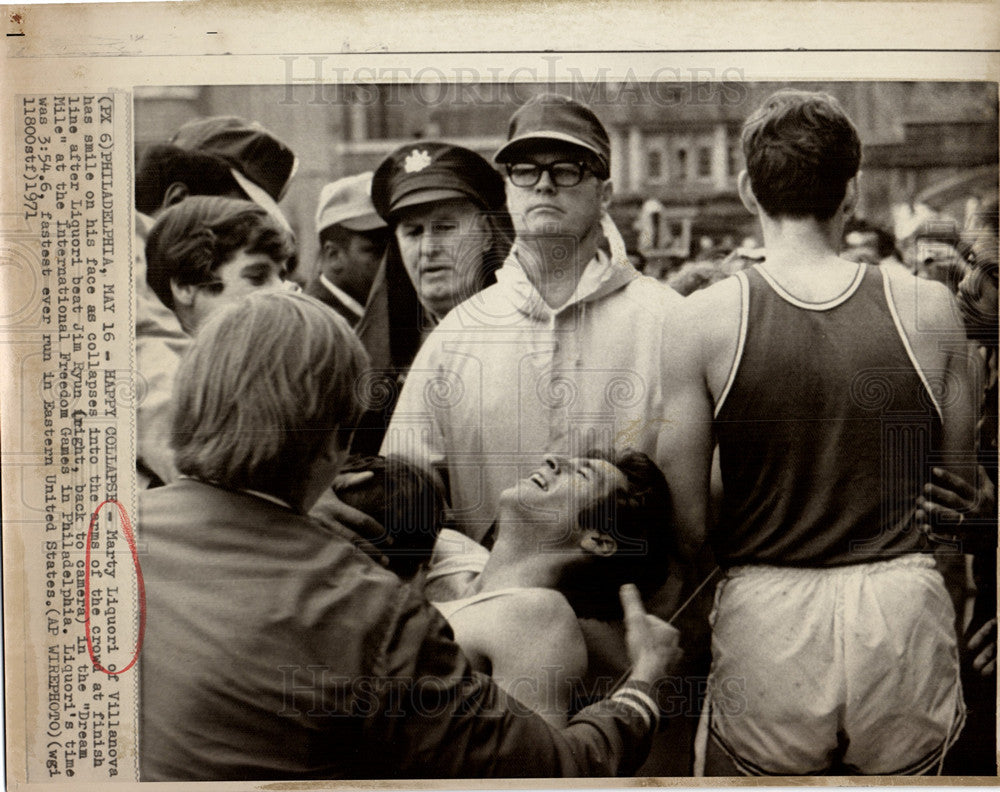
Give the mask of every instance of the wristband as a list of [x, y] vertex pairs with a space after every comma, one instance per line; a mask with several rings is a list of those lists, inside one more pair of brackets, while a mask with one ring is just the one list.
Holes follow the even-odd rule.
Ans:
[[627, 707], [635, 712], [642, 718], [648, 729], [654, 731], [659, 727], [660, 715], [658, 706], [648, 691], [649, 685], [636, 681], [629, 681], [611, 696], [610, 699]]

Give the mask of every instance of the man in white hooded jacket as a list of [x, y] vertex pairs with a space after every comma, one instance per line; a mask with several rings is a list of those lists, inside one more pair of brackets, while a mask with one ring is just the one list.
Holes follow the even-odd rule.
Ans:
[[[498, 282], [455, 307], [428, 337], [409, 372], [383, 446], [383, 453], [397, 453], [439, 472], [445, 480], [455, 523], [467, 535], [482, 540], [493, 523], [499, 494], [528, 474], [541, 454], [552, 452], [576, 457], [589, 448], [621, 449], [628, 447], [647, 453], [661, 467], [674, 492], [688, 492], [682, 469], [673, 469], [659, 430], [668, 422], [684, 418], [665, 414], [663, 389], [671, 383], [661, 364], [664, 348], [681, 329], [673, 323], [681, 297], [654, 279], [639, 274], [628, 261], [623, 242], [607, 212], [612, 190], [609, 174], [610, 143], [605, 129], [592, 110], [567, 97], [543, 93], [522, 106], [511, 118], [507, 143], [494, 156], [507, 169], [506, 197], [517, 235], [511, 254], [496, 275]], [[680, 498], [674, 505], [677, 527], [702, 524], [704, 513]]]

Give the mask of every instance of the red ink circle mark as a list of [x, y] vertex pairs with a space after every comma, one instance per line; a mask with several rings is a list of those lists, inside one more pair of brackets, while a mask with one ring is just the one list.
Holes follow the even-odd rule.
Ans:
[[[123, 506], [116, 499], [107, 499], [95, 509], [90, 522], [86, 541], [84, 587], [85, 603], [85, 627], [88, 652], [95, 668], [108, 675], [120, 675], [129, 670], [137, 661], [143, 641], [146, 617], [146, 601], [144, 583], [136, 546], [129, 519]], [[120, 670], [112, 671], [104, 667], [94, 655], [90, 623], [90, 608], [91, 541], [93, 530], [102, 509], [106, 504], [113, 504], [117, 507], [121, 521], [122, 531], [129, 546], [136, 575], [139, 615], [139, 624], [135, 650], [130, 663]]]

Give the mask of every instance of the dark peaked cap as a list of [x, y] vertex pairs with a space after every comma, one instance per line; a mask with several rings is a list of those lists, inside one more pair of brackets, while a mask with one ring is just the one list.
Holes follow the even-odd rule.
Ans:
[[468, 149], [450, 144], [431, 141], [416, 141], [399, 148], [387, 157], [375, 172], [372, 185], [372, 199], [378, 214], [388, 221], [393, 214], [404, 207], [454, 198], [466, 198], [481, 208], [490, 211], [502, 211], [505, 203], [504, 181], [491, 164], [478, 154]]
[[179, 129], [169, 143], [179, 148], [217, 156], [229, 165], [241, 187], [256, 201], [257, 196], [247, 189], [242, 176], [264, 191], [275, 202], [280, 201], [297, 166], [297, 159], [292, 151], [260, 124], [233, 116], [214, 116], [188, 122]]
[[494, 161], [498, 163], [508, 162], [531, 142], [541, 140], [554, 140], [573, 144], [592, 152], [603, 166], [603, 173], [597, 174], [606, 179], [610, 171], [610, 140], [605, 127], [590, 108], [569, 97], [552, 93], [544, 93], [534, 97], [515, 111], [510, 120], [508, 132], [508, 142], [494, 154]]

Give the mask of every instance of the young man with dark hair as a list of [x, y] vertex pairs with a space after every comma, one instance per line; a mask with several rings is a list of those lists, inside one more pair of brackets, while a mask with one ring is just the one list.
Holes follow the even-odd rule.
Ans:
[[[747, 180], [753, 185], [755, 202], [767, 216], [826, 221], [842, 210], [846, 191], [855, 178], [860, 165], [861, 143], [855, 127], [832, 98], [788, 90], [776, 93], [753, 115], [745, 122], [741, 137], [747, 168]], [[857, 196], [852, 196], [851, 209]]]
[[[169, 140], [148, 147], [137, 164], [135, 191], [136, 205], [133, 273], [136, 287], [136, 367], [144, 383], [144, 396], [136, 408], [137, 436], [137, 464], [140, 487], [148, 487], [174, 480], [177, 474], [169, 444], [174, 372], [191, 339], [173, 314], [147, 285], [145, 247], [149, 233], [160, 213], [192, 196], [203, 195], [249, 199], [265, 210], [281, 228], [291, 231], [278, 205], [296, 169], [297, 159], [292, 151], [261, 125], [237, 117], [217, 116], [193, 120], [183, 125]], [[294, 255], [286, 266], [294, 269]]]
[[346, 322], [306, 294], [257, 293], [215, 315], [195, 338], [178, 374], [178, 408], [174, 418], [174, 446], [184, 479], [143, 494], [140, 505], [148, 618], [142, 657], [139, 768], [142, 781], [237, 781], [294, 780], [611, 776], [632, 774], [647, 753], [659, 710], [649, 694], [676, 658], [676, 632], [645, 612], [634, 591], [622, 592], [632, 669], [623, 687], [557, 729], [502, 691], [490, 677], [473, 669], [441, 617], [419, 592], [359, 552], [344, 526], [321, 526], [306, 513], [331, 485], [346, 455], [350, 431], [363, 407], [354, 384], [369, 360]]
[[[952, 605], [932, 558], [933, 546], [917, 522], [917, 499], [935, 466], [963, 472], [972, 462], [975, 401], [968, 348], [950, 296], [943, 285], [837, 257], [844, 223], [857, 202], [861, 145], [856, 130], [836, 100], [824, 94], [782, 90], [746, 122], [742, 138], [748, 168], [737, 180], [742, 201], [761, 221], [767, 260], [688, 298], [682, 310], [691, 332], [669, 350], [672, 381], [663, 439], [670, 456], [700, 478], [699, 495], [707, 501], [713, 439], [718, 441], [724, 495], [720, 518], [707, 537], [726, 576], [718, 586], [713, 617], [713, 660], [699, 759], [708, 774], [923, 773], [937, 769], [964, 722]], [[710, 703], [733, 680], [741, 680], [748, 706], [737, 710]]]
[[[613, 457], [594, 451], [573, 459], [551, 455], [533, 472], [500, 495], [493, 551], [463, 546], [461, 537], [446, 528], [435, 550], [435, 562], [427, 576], [429, 596], [449, 621], [463, 650], [515, 698], [556, 725], [565, 724], [572, 702], [588, 672], [588, 648], [577, 616], [586, 615], [621, 621], [618, 590], [630, 583], [646, 598], [662, 585], [671, 566], [673, 531], [661, 523], [670, 510], [670, 495], [664, 476], [646, 454], [630, 451]], [[478, 573], [451, 598], [434, 596], [451, 575], [465, 582], [478, 563]], [[675, 646], [680, 633], [672, 631], [671, 638]], [[458, 557], [449, 557], [449, 549], [458, 551]]]
[[219, 309], [257, 290], [271, 290], [281, 288], [294, 247], [291, 235], [278, 225], [264, 209], [249, 201], [207, 196], [195, 196], [166, 209], [152, 228], [147, 243], [147, 282], [160, 301], [176, 315], [186, 333], [193, 336], [206, 318]]

